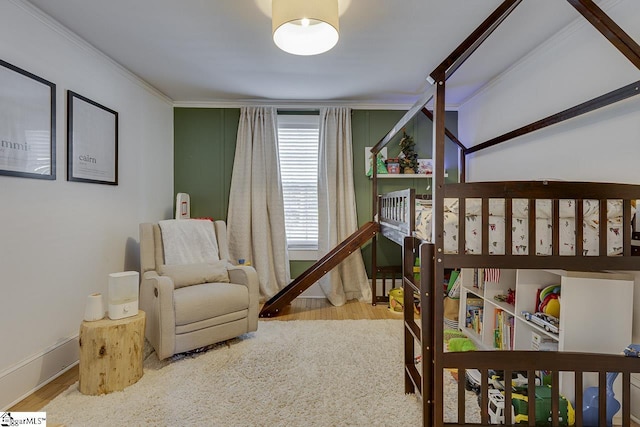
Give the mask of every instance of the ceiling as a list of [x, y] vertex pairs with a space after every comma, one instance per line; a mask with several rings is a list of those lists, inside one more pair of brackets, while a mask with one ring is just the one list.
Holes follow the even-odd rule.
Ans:
[[[270, 0], [27, 0], [31, 3], [178, 104], [233, 103], [348, 103], [387, 106], [411, 106], [427, 88], [426, 76], [500, 4], [502, 0], [340, 0], [340, 40], [335, 48], [324, 54], [308, 57], [293, 56], [279, 50], [271, 40]], [[448, 82], [447, 104], [454, 107], [462, 103], [489, 81], [580, 16], [566, 1], [539, 1], [525, 0]]]

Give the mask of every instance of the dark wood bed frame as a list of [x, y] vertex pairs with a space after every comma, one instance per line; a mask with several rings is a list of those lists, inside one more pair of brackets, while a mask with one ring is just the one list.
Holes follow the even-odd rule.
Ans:
[[[488, 402], [488, 369], [504, 370], [505, 378], [510, 378], [513, 371], [527, 371], [531, 380], [536, 369], [552, 371], [552, 425], [559, 425], [559, 372], [575, 372], [576, 426], [582, 426], [583, 373], [598, 372], [599, 390], [605, 390], [606, 372], [619, 372], [622, 380], [622, 396], [617, 396], [622, 404], [622, 425], [630, 426], [630, 374], [640, 372], [639, 359], [615, 355], [562, 352], [506, 351], [479, 351], [463, 353], [444, 353], [443, 330], [444, 268], [477, 267], [560, 269], [586, 271], [603, 270], [640, 270], [640, 258], [631, 257], [631, 202], [640, 198], [640, 185], [575, 182], [509, 182], [465, 183], [465, 157], [469, 154], [640, 94], [640, 80], [631, 84], [471, 147], [467, 147], [445, 128], [445, 89], [447, 80], [522, 1], [506, 0], [430, 74], [431, 88], [400, 120], [371, 151], [374, 156], [420, 111], [433, 120], [433, 153], [434, 167], [432, 203], [432, 242], [425, 242], [413, 237], [415, 217], [415, 194], [411, 191], [394, 193], [378, 198], [377, 171], [373, 167], [373, 212], [382, 234], [403, 246], [403, 282], [406, 308], [412, 306], [414, 292], [419, 293], [422, 311], [418, 322], [411, 311], [405, 309], [405, 391], [419, 396], [422, 402], [424, 426], [462, 425], [489, 425], [487, 405], [481, 405], [481, 424], [465, 424], [465, 389], [463, 381], [458, 381], [458, 423], [444, 423], [443, 402], [443, 373], [445, 369], [458, 369], [458, 378], [463, 378], [466, 370], [474, 368], [483, 372], [480, 396], [483, 402]], [[506, 232], [505, 255], [488, 255], [488, 232], [483, 232], [482, 255], [468, 255], [464, 253], [464, 239], [460, 238], [458, 254], [444, 254], [443, 226], [445, 198], [458, 198], [463, 210], [465, 197], [483, 199], [482, 227], [488, 231], [488, 199], [495, 198], [505, 199], [506, 224], [510, 224], [512, 198], [554, 200], [552, 255], [546, 256], [511, 254], [511, 236]], [[596, 199], [604, 207], [606, 199], [624, 200], [623, 253], [618, 256], [608, 256], [606, 248], [606, 209], [600, 209], [599, 256], [582, 256], [582, 227], [576, 226], [576, 256], [559, 256], [558, 201], [563, 199], [581, 200]], [[566, 0], [602, 34], [633, 64], [640, 70], [640, 46], [591, 0]], [[460, 184], [444, 184], [444, 144], [447, 137], [459, 147]], [[606, 425], [606, 393], [599, 393], [599, 425]], [[415, 283], [413, 269], [416, 256], [421, 260], [420, 283]], [[376, 244], [373, 236], [372, 265], [373, 283], [376, 282]], [[404, 210], [399, 218], [388, 213], [394, 203], [400, 203]], [[506, 426], [514, 424], [509, 410], [504, 413]], [[535, 220], [529, 220], [529, 236], [535, 236]], [[464, 236], [464, 215], [459, 215], [460, 236]], [[535, 414], [535, 399], [529, 399], [528, 413]], [[582, 209], [576, 209], [576, 225], [582, 222]], [[506, 386], [505, 402], [511, 402], [512, 391]], [[530, 381], [528, 385], [529, 395], [533, 394], [536, 385]], [[418, 351], [423, 362], [418, 369], [415, 356]], [[433, 99], [433, 111], [426, 110], [425, 105]], [[535, 417], [529, 417], [528, 425], [535, 425]], [[377, 301], [373, 285], [373, 304]]]

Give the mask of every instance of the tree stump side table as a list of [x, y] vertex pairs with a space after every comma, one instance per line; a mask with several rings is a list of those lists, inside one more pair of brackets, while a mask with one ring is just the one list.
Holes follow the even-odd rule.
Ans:
[[146, 314], [140, 309], [137, 315], [117, 320], [112, 320], [107, 317], [101, 320], [93, 321], [83, 321], [80, 328], [79, 340], [80, 346], [79, 369], [79, 391], [84, 394], [97, 395], [123, 390], [124, 388], [137, 382], [143, 376], [143, 355]]

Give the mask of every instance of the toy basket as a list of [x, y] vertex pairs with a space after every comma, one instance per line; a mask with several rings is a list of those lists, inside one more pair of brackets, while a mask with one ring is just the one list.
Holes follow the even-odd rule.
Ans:
[[[396, 313], [403, 313], [404, 309], [404, 290], [401, 288], [394, 288], [389, 291], [389, 311]], [[419, 299], [414, 296], [414, 312], [419, 315]]]

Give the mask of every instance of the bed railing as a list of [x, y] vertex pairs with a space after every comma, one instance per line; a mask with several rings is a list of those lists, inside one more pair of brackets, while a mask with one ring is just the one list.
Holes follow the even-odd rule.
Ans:
[[[632, 215], [635, 201], [640, 198], [640, 185], [547, 181], [511, 181], [476, 183], [448, 184], [444, 186], [445, 207], [456, 206], [445, 215], [444, 233], [455, 234], [455, 247], [448, 247], [445, 240], [444, 261], [446, 267], [459, 268], [465, 267], [528, 268], [560, 269], [589, 271], [606, 269], [621, 270], [637, 270], [637, 258], [631, 258]], [[415, 194], [411, 189], [381, 195], [379, 219], [382, 235], [400, 244], [404, 236], [413, 235], [416, 227]], [[500, 210], [502, 233], [496, 232], [495, 206]], [[540, 236], [547, 236], [548, 241], [541, 251]], [[613, 206], [619, 212], [614, 219]], [[469, 229], [469, 224], [473, 224], [474, 229]], [[502, 249], [496, 253], [496, 246]], [[618, 225], [612, 225], [615, 219]]]
[[[488, 389], [489, 370], [501, 371], [504, 379], [511, 379], [514, 372], [526, 372], [525, 378], [531, 379], [526, 385], [526, 391], [515, 392], [511, 387], [505, 387], [504, 394], [505, 408], [510, 409], [510, 405], [505, 404], [520, 395], [536, 396], [536, 372], [545, 371], [550, 376], [551, 400], [551, 425], [561, 425], [560, 414], [560, 377], [569, 375], [573, 377], [573, 395], [566, 398], [575, 402], [574, 414], [576, 426], [585, 426], [583, 402], [586, 395], [594, 397], [593, 389], [587, 388], [585, 393], [584, 388], [588, 375], [597, 375], [597, 386], [598, 390], [596, 402], [591, 402], [589, 408], [597, 412], [597, 425], [607, 426], [607, 395], [610, 390], [607, 385], [607, 374], [620, 374], [622, 389], [621, 395], [615, 393], [615, 398], [621, 405], [619, 416], [622, 426], [630, 426], [631, 400], [631, 374], [640, 372], [640, 360], [619, 355], [594, 354], [565, 352], [507, 351], [477, 351], [464, 353], [442, 353], [442, 369], [456, 369], [459, 380], [457, 386], [458, 406], [458, 421], [449, 425], [463, 425], [466, 417], [465, 397], [465, 371], [469, 369], [478, 369], [481, 373], [481, 379], [479, 402], [489, 402]], [[490, 421], [489, 404], [480, 404], [480, 416], [482, 425]], [[547, 402], [528, 399], [525, 405], [528, 414], [536, 414], [536, 403], [543, 406]], [[502, 415], [506, 425], [516, 424], [510, 411], [506, 409]], [[527, 417], [534, 422], [528, 425], [535, 425], [535, 417]], [[613, 408], [613, 402], [608, 404]]]
[[[405, 392], [416, 394], [422, 401], [425, 426], [472, 426], [496, 424], [496, 419], [505, 425], [536, 425], [536, 416], [523, 418], [523, 413], [536, 414], [536, 408], [539, 404], [550, 414], [548, 422], [551, 426], [567, 425], [568, 406], [561, 407], [561, 402], [574, 401], [575, 426], [585, 426], [588, 418], [597, 417], [596, 425], [605, 426], [612, 414], [607, 414], [608, 373], [620, 375], [621, 391], [617, 390], [615, 398], [622, 405], [614, 420], [617, 425], [629, 426], [631, 422], [631, 373], [640, 373], [640, 359], [618, 355], [566, 352], [496, 351], [445, 352], [443, 334], [443, 292], [442, 285], [434, 282], [435, 265], [438, 261], [434, 245], [409, 236], [403, 243], [404, 250], [403, 259], [405, 270], [403, 278], [405, 300], [412, 298], [414, 292], [420, 294], [421, 315], [418, 321], [412, 313], [405, 313]], [[514, 372], [524, 372], [527, 379], [525, 390], [517, 392], [506, 386], [501, 394], [506, 410], [499, 413], [489, 404], [490, 400], [489, 370], [500, 371], [506, 385]], [[465, 387], [465, 373], [472, 368], [481, 372], [478, 402], [474, 415], [466, 405], [468, 392]], [[550, 379], [549, 399], [525, 399], [523, 395], [536, 396], [536, 373], [540, 371], [545, 371]], [[453, 393], [456, 397], [453, 402], [453, 408], [446, 404], [444, 375], [448, 375], [451, 370], [457, 371], [457, 384]], [[594, 375], [598, 389], [596, 404], [590, 404], [594, 412], [583, 413], [583, 399], [587, 396], [593, 397], [593, 389], [584, 387], [594, 383]], [[416, 281], [414, 275], [409, 273], [416, 257], [421, 259], [420, 279]], [[510, 410], [512, 401], [519, 401], [521, 412], [512, 414]], [[568, 393], [565, 400], [559, 397]], [[418, 363], [415, 355], [421, 356]]]
[[[458, 215], [459, 236], [465, 237], [458, 239], [458, 254], [445, 254], [445, 265], [453, 265], [457, 267], [504, 267], [560, 269], [589, 271], [605, 269], [620, 270], [637, 270], [637, 258], [631, 258], [632, 207], [640, 196], [640, 186], [627, 184], [549, 181], [510, 182], [497, 182], [453, 184], [444, 186], [444, 197], [459, 200], [459, 212], [465, 212], [470, 199], [481, 199], [481, 253], [473, 256], [465, 255], [468, 237], [465, 231], [465, 215]], [[541, 225], [550, 227], [550, 250], [539, 254], [537, 245], [530, 244], [526, 251], [517, 254], [514, 250], [515, 233], [509, 233], [516, 218], [515, 205], [522, 200], [526, 201], [528, 213], [526, 217], [528, 241], [533, 242], [538, 239], [537, 229], [541, 216], [538, 212], [540, 202], [546, 201], [551, 207], [548, 222]], [[489, 241], [491, 230], [489, 205], [492, 199], [504, 200], [504, 229], [503, 254], [490, 254]], [[568, 217], [573, 219], [573, 242], [574, 248], [570, 253], [563, 253], [560, 236], [561, 224], [566, 223]], [[596, 251], [584, 250], [586, 220], [596, 224], [597, 230], [591, 237], [597, 241], [590, 246], [596, 246]], [[619, 206], [619, 229], [610, 231], [611, 205]], [[617, 234], [619, 247], [613, 249], [607, 242], [607, 235]], [[561, 202], [573, 211], [570, 217], [562, 216]], [[587, 206], [597, 205], [597, 213], [587, 212]]]
[[415, 189], [406, 189], [392, 192], [380, 196], [378, 206], [379, 208], [378, 217], [381, 227], [381, 232], [384, 236], [401, 245], [404, 237], [412, 235], [415, 228]]

